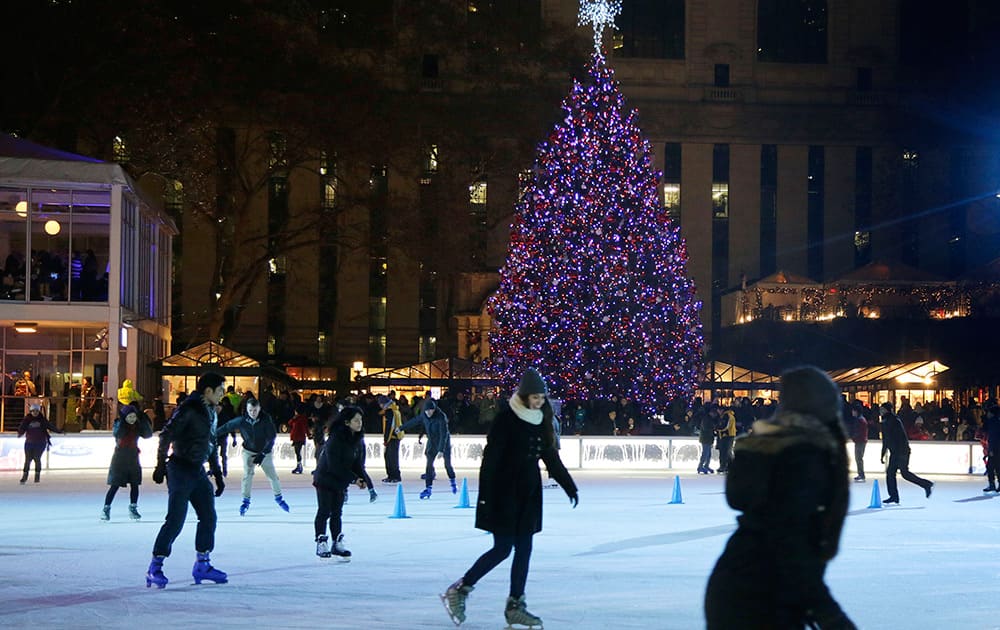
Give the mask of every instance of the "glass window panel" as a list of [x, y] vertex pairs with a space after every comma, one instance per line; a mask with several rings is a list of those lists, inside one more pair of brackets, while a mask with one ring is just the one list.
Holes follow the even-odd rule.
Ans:
[[0, 188], [0, 263], [2, 270], [0, 280], [0, 301], [25, 300], [25, 277], [27, 242], [28, 195], [26, 189]]
[[29, 202], [29, 212], [31, 247], [28, 269], [29, 299], [35, 301], [64, 301], [68, 299], [70, 262], [71, 206], [72, 195], [69, 190], [31, 190]]
[[[74, 194], [74, 205], [72, 214], [71, 245], [72, 254], [71, 271], [71, 296], [73, 300], [86, 301], [107, 301], [107, 271], [110, 253], [110, 194], [106, 192], [95, 195], [83, 195], [78, 190]], [[81, 201], [85, 203], [77, 205]]]

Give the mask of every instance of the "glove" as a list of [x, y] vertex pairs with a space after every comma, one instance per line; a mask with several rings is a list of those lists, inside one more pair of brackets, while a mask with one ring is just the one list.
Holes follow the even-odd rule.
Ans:
[[578, 494], [574, 492], [573, 494], [569, 495], [569, 499], [571, 504], [574, 509], [577, 507], [578, 503]]
[[213, 474], [216, 487], [214, 495], [215, 497], [219, 497], [224, 493], [225, 485], [221, 471], [216, 470]]
[[162, 484], [166, 477], [166, 468], [164, 463], [158, 463], [156, 467], [153, 472], [152, 477], [154, 483], [158, 484]]
[[259, 465], [263, 463], [265, 457], [265, 453], [258, 453], [252, 458], [253, 463]]
[[[356, 481], [356, 485], [357, 485], [359, 489], [364, 489], [367, 487], [365, 482], [363, 478], [358, 478]], [[374, 490], [373, 488], [370, 490]]]
[[376, 489], [373, 488], [369, 489], [370, 503], [372, 503], [376, 501], [378, 495], [377, 494]]
[[886, 463], [886, 459], [884, 454], [882, 454], [880, 459], [882, 464], [884, 464]]

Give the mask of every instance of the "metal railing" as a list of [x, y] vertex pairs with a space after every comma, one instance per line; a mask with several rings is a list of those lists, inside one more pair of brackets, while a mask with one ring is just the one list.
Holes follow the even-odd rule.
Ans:
[[117, 407], [117, 401], [111, 398], [99, 398], [94, 400], [85, 424], [81, 410], [79, 397], [45, 396], [24, 397], [20, 396], [2, 395], [0, 399], [0, 432], [15, 432], [28, 413], [30, 404], [39, 404], [45, 417], [60, 429], [67, 432], [78, 432], [84, 429], [101, 430], [111, 430]]

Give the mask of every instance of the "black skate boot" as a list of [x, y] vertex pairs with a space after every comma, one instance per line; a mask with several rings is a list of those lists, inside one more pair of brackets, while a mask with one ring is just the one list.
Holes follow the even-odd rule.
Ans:
[[140, 520], [141, 516], [137, 509], [137, 503], [129, 503], [129, 517], [133, 520]]
[[27, 468], [25, 468], [23, 472], [23, 474], [20, 480], [20, 484], [23, 485], [27, 482], [29, 472]]
[[343, 534], [339, 534], [333, 542], [332, 555], [336, 555], [344, 561], [350, 561], [352, 553], [345, 548], [343, 541]]
[[111, 505], [105, 505], [102, 509], [100, 520], [105, 521], [110, 521], [110, 511]]
[[39, 483], [40, 481], [40, 470], [36, 469], [34, 479], [34, 483]]
[[328, 538], [326, 535], [316, 536], [315, 543], [316, 541], [316, 555], [321, 558], [330, 558], [332, 555], [328, 545]]
[[197, 558], [192, 570], [192, 575], [196, 584], [200, 584], [204, 580], [208, 580], [218, 584], [223, 584], [228, 582], [227, 574], [213, 567], [210, 562], [210, 554], [207, 552], [197, 552]]
[[543, 626], [540, 618], [532, 614], [526, 610], [525, 597], [522, 595], [516, 598], [512, 597], [508, 597], [505, 610], [505, 618], [508, 624], [507, 628], [516, 629], [542, 630]]
[[475, 588], [470, 585], [465, 585], [463, 579], [460, 579], [448, 587], [444, 593], [440, 595], [443, 604], [452, 621], [457, 627], [466, 620], [465, 609], [465, 603], [469, 593]]

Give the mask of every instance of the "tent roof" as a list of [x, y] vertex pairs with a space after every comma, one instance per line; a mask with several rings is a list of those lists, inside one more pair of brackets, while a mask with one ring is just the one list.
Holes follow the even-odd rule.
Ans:
[[893, 283], [928, 282], [946, 282], [945, 278], [937, 275], [905, 264], [897, 261], [874, 261], [866, 265], [843, 275], [832, 284], [844, 282], [855, 283], [868, 283], [872, 282]]
[[773, 274], [757, 280], [753, 284], [794, 284], [817, 285], [820, 284], [809, 277], [797, 275], [783, 270], [779, 270]]
[[18, 158], [95, 163], [103, 163], [98, 159], [62, 151], [7, 134], [0, 134], [0, 156]]
[[163, 367], [208, 367], [212, 366], [221, 367], [253, 368], [260, 367], [259, 361], [212, 341], [206, 342], [164, 358], [160, 363]]
[[776, 388], [780, 382], [780, 378], [771, 374], [741, 367], [733, 364], [720, 361], [706, 362], [704, 384], [713, 387], [720, 387], [765, 386], [760, 388], [766, 389]]
[[118, 164], [104, 162], [96, 159], [62, 151], [44, 146], [6, 134], [0, 134], [0, 183], [67, 183], [107, 185], [118, 184], [128, 187], [134, 191], [138, 190], [132, 180]]
[[896, 381], [900, 383], [928, 383], [937, 375], [949, 369], [949, 367], [936, 361], [924, 361], [901, 364], [896, 364], [868, 367], [861, 367], [837, 370], [829, 372], [830, 377], [840, 386], [850, 386], [867, 385], [891, 381]]
[[361, 378], [360, 382], [366, 386], [393, 385], [447, 385], [456, 381], [475, 381], [485, 384], [493, 384], [497, 380], [481, 363], [477, 363], [467, 359], [455, 358], [445, 358], [398, 368], [392, 368], [369, 374]]

